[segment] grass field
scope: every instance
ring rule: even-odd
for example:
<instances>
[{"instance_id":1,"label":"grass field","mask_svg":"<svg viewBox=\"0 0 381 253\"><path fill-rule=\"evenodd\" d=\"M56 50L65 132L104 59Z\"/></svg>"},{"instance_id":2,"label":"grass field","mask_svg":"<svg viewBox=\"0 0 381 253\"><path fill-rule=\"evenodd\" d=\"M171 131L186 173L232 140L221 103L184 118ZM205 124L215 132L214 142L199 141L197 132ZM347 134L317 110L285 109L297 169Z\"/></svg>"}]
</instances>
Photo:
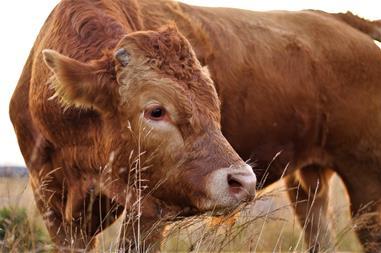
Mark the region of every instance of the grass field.
<instances>
[{"instance_id":1,"label":"grass field","mask_svg":"<svg viewBox=\"0 0 381 253\"><path fill-rule=\"evenodd\" d=\"M168 237L162 247L164 252L203 252L207 251L238 252L305 252L305 247L301 230L297 222L287 198L283 183L279 182L266 190L265 197L258 201L239 216L235 224L229 220L220 224L218 220L208 217L194 219L190 222L181 222L170 226L167 233ZM5 207L11 212L3 214L0 210L0 249L4 252L48 252L51 247L48 236L41 217L36 208L33 197L27 178L0 178L0 207L3 211ZM332 187L331 196L331 215L333 226L336 233L337 247L338 251L353 252L360 252L360 246L351 228L349 217L348 201L341 181L336 176L331 182ZM120 222L117 222L98 237L98 252L114 252L117 241ZM9 225L13 220L22 219L24 210L26 214L26 224L15 226ZM6 229L1 227L1 215L9 217L5 219L7 225Z\"/></svg>"}]
</instances>

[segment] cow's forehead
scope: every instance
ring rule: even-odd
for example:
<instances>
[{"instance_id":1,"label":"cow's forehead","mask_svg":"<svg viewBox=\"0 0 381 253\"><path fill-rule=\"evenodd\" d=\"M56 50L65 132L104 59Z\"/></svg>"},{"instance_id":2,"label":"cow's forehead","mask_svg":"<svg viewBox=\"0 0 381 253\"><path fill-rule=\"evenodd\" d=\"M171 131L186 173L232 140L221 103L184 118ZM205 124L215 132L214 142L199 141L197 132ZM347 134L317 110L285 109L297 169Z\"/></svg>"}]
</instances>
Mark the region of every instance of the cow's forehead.
<instances>
[{"instance_id":1,"label":"cow's forehead","mask_svg":"<svg viewBox=\"0 0 381 253\"><path fill-rule=\"evenodd\" d=\"M212 83L208 82L208 78L200 76L200 77L190 81L179 80L173 77L173 75L164 74L156 69L150 68L137 64L137 66L131 66L131 68L121 73L118 78L120 85L121 83L119 90L122 97L128 97L128 94L152 93L156 96L170 97L170 100L174 100L180 103L195 104L199 105L203 103L198 101L207 98L207 101L215 101L217 96ZM213 110L213 106L209 109Z\"/></svg>"},{"instance_id":2,"label":"cow's forehead","mask_svg":"<svg viewBox=\"0 0 381 253\"><path fill-rule=\"evenodd\" d=\"M193 79L197 79L200 74L201 67L190 44L184 36L178 32L176 28L168 27L158 31L146 31L133 33L125 37L121 45L133 51L132 53L144 57L149 60L145 63L165 74L181 81L189 81Z\"/></svg>"}]
</instances>

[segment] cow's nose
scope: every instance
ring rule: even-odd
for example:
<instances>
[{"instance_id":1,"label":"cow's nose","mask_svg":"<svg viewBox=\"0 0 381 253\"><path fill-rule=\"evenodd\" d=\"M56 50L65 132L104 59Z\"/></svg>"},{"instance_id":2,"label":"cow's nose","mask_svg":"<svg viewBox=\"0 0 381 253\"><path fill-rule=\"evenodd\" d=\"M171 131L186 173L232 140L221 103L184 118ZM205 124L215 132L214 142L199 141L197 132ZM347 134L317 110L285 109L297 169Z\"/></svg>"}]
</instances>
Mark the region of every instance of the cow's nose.
<instances>
[{"instance_id":1,"label":"cow's nose","mask_svg":"<svg viewBox=\"0 0 381 253\"><path fill-rule=\"evenodd\" d=\"M240 163L223 168L215 170L209 175L206 182L207 192L210 202L206 202L205 206L201 207L204 209L222 208L229 207L233 207L242 202L253 199L255 197L256 181L256 177L251 167L244 163Z\"/></svg>"},{"instance_id":2,"label":"cow's nose","mask_svg":"<svg viewBox=\"0 0 381 253\"><path fill-rule=\"evenodd\" d=\"M229 188L230 193L232 194L239 199L250 199L254 198L255 194L256 186L256 177L254 173L253 174L252 169L250 166L246 165L245 164L245 168L234 169L233 171L228 174L227 175L227 181Z\"/></svg>"}]
</instances>

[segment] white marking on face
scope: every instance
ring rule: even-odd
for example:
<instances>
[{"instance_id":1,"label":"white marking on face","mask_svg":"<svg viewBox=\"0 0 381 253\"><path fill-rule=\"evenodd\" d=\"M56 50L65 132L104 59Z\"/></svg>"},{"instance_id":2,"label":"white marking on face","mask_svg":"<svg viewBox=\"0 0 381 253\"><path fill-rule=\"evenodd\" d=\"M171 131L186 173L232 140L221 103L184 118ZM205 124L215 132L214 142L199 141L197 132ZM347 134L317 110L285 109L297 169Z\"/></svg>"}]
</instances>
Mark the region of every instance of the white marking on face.
<instances>
[{"instance_id":1,"label":"white marking on face","mask_svg":"<svg viewBox=\"0 0 381 253\"><path fill-rule=\"evenodd\" d=\"M203 208L207 209L215 207L230 207L235 205L244 200L250 194L245 190L251 191L255 190L256 177L250 165L244 164L239 165L233 165L229 167L219 169L215 171L210 174L206 184L209 199L204 200L200 201L200 204L203 205ZM237 178L244 179L247 177L248 180L242 180L243 187L248 187L245 182L251 182L249 189L243 188L240 193L232 193L228 181L228 175L237 176Z\"/></svg>"}]
</instances>

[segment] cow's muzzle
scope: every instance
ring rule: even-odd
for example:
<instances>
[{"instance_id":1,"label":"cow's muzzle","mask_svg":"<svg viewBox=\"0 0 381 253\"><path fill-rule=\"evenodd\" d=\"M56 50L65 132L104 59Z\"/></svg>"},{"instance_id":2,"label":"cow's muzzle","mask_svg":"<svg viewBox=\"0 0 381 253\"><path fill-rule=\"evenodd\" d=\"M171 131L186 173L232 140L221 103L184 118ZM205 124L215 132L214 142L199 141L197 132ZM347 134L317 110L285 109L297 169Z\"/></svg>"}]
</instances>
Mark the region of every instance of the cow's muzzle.
<instances>
[{"instance_id":1,"label":"cow's muzzle","mask_svg":"<svg viewBox=\"0 0 381 253\"><path fill-rule=\"evenodd\" d=\"M252 169L249 165L243 163L241 164L235 165L225 168L218 169L211 173L208 178L208 182L207 186L210 200L209 203L204 203L206 208L229 208L239 204L242 202L251 200L255 197L256 183L256 177Z\"/></svg>"}]
</instances>

